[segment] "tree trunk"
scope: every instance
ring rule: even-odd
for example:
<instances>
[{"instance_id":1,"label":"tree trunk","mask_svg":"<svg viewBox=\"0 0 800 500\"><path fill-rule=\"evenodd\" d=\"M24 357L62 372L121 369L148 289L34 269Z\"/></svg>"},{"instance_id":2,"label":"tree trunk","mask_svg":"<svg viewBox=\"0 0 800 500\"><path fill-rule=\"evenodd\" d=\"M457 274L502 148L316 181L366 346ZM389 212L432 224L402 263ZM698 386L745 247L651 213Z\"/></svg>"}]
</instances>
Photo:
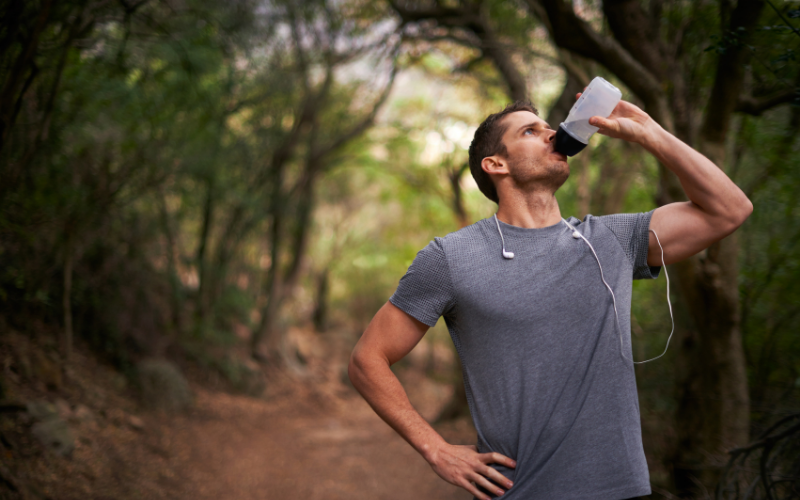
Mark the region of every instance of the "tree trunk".
<instances>
[{"instance_id":1,"label":"tree trunk","mask_svg":"<svg viewBox=\"0 0 800 500\"><path fill-rule=\"evenodd\" d=\"M682 496L696 496L702 485L710 486L716 482L727 450L745 444L749 439L749 400L744 356L739 327L738 290L736 283L730 283L736 279L738 244L735 234L710 247L705 257L697 257L676 266L679 278L678 282L694 324L679 340L677 384L678 409L676 415L678 441L673 460L676 487Z\"/></svg>"},{"instance_id":2,"label":"tree trunk","mask_svg":"<svg viewBox=\"0 0 800 500\"><path fill-rule=\"evenodd\" d=\"M680 343L677 391L678 395L677 426L678 443L674 457L674 480L680 496L696 497L701 490L716 483L726 451L734 447L743 446L749 442L750 407L746 366L740 328L738 277L739 236L735 233L710 247L702 256L693 258L677 266L680 287L694 326ZM732 33L741 33L741 45L728 47L718 59L714 82L700 131L700 151L722 169L726 165L725 144L733 115L740 98L745 68L750 52L744 48L756 27L764 4L757 0L740 0L731 14L729 24L722 27Z\"/></svg>"},{"instance_id":3,"label":"tree trunk","mask_svg":"<svg viewBox=\"0 0 800 500\"><path fill-rule=\"evenodd\" d=\"M166 196L162 190L159 190L159 206L161 223L166 241L167 265L167 270L170 287L170 307L171 331L168 336L173 337L180 334L182 330L182 315L183 309L182 292L182 288L178 274L178 268L177 261L179 253L175 236L166 201Z\"/></svg>"},{"instance_id":4,"label":"tree trunk","mask_svg":"<svg viewBox=\"0 0 800 500\"><path fill-rule=\"evenodd\" d=\"M68 241L65 246L65 255L63 273L63 292L62 303L64 327L61 342L61 346L63 369L66 373L68 369L71 358L73 339L73 331L71 303L73 265L73 252L71 243Z\"/></svg>"},{"instance_id":5,"label":"tree trunk","mask_svg":"<svg viewBox=\"0 0 800 500\"><path fill-rule=\"evenodd\" d=\"M452 208L459 228L463 228L470 224L469 218L463 199L463 193L461 188L460 181L463 175L469 169L469 164L465 163L459 167L454 167L449 170L448 175L452 191Z\"/></svg>"},{"instance_id":6,"label":"tree trunk","mask_svg":"<svg viewBox=\"0 0 800 500\"><path fill-rule=\"evenodd\" d=\"M40 35L46 28L48 24L52 2L51 0L43 2L31 26L26 27L30 29L21 38L22 45L9 74L4 75L5 82L0 89L0 151L5 144L20 108L25 93L30 86L37 73L36 58ZM9 4L7 11L15 17L21 14L24 2L17 1ZM12 29L17 30L19 25L14 25Z\"/></svg>"},{"instance_id":7,"label":"tree trunk","mask_svg":"<svg viewBox=\"0 0 800 500\"><path fill-rule=\"evenodd\" d=\"M212 179L208 179L206 183L206 194L203 206L201 232L196 257L199 285L197 296L197 315L201 323L205 320L209 303L207 298L209 288L208 251L215 206L214 201L214 183Z\"/></svg>"},{"instance_id":8,"label":"tree trunk","mask_svg":"<svg viewBox=\"0 0 800 500\"><path fill-rule=\"evenodd\" d=\"M329 284L329 269L327 266L320 274L317 281L317 287L315 299L315 307L312 316L312 321L317 332L321 333L325 332L327 328L328 306Z\"/></svg>"},{"instance_id":9,"label":"tree trunk","mask_svg":"<svg viewBox=\"0 0 800 500\"><path fill-rule=\"evenodd\" d=\"M288 250L292 260L282 273L279 262L283 249L283 238L282 229L285 207L278 208L273 220L278 223L273 226L272 234L273 260L268 279L269 289L267 302L262 311L261 325L252 337L251 350L256 358L261 358L258 352L259 344L265 340L266 359L277 357L284 336L276 328L281 307L286 298L291 294L299 276L302 260L305 254L314 203L314 186L317 174L320 170L317 165L307 165L306 172L308 176L301 183L295 197L297 200L293 216L294 220Z\"/></svg>"},{"instance_id":10,"label":"tree trunk","mask_svg":"<svg viewBox=\"0 0 800 500\"><path fill-rule=\"evenodd\" d=\"M267 355L261 354L260 349L262 340L272 338L275 318L279 305L277 299L281 294L280 273L280 259L282 243L282 228L283 218L280 211L273 213L270 228L270 253L271 263L264 280L263 288L266 294L266 303L261 312L261 320L259 326L253 333L250 340L250 350L253 358L259 360L267 360L276 347L272 345L267 347Z\"/></svg>"},{"instance_id":11,"label":"tree trunk","mask_svg":"<svg viewBox=\"0 0 800 500\"><path fill-rule=\"evenodd\" d=\"M718 481L720 469L724 464L727 450L749 443L749 425L750 407L746 366L740 328L738 277L739 234L735 233L713 245L702 254L676 265L678 285L690 318L688 328L684 329L678 343L676 396L678 405L676 413L677 441L673 457L673 469L675 485L681 497L694 497L699 495L704 487L709 488ZM724 165L723 146L719 144L705 148L703 152L717 165Z\"/></svg>"}]
</instances>

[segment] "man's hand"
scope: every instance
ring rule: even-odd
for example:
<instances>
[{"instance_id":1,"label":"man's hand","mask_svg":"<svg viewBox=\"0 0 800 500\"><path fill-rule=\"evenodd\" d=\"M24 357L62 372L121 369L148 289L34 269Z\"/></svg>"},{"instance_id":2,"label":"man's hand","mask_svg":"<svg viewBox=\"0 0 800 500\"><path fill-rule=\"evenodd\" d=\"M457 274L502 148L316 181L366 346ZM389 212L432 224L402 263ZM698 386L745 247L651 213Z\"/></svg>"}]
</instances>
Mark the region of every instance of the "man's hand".
<instances>
[{"instance_id":1,"label":"man's hand","mask_svg":"<svg viewBox=\"0 0 800 500\"><path fill-rule=\"evenodd\" d=\"M642 144L650 138L656 131L654 129L661 128L650 116L638 107L621 99L608 118L596 116L590 118L589 124L599 128L598 133L611 137ZM581 93L577 93L576 98L580 97Z\"/></svg>"},{"instance_id":2,"label":"man's hand","mask_svg":"<svg viewBox=\"0 0 800 500\"><path fill-rule=\"evenodd\" d=\"M477 498L483 500L490 500L489 496L479 490L477 486L497 496L503 495L507 489L511 488L513 483L499 472L487 464L496 463L511 468L515 468L516 464L512 459L498 453L489 453L479 454L475 446L463 446L444 444L427 457L432 468L440 477L454 485L464 488Z\"/></svg>"}]
</instances>

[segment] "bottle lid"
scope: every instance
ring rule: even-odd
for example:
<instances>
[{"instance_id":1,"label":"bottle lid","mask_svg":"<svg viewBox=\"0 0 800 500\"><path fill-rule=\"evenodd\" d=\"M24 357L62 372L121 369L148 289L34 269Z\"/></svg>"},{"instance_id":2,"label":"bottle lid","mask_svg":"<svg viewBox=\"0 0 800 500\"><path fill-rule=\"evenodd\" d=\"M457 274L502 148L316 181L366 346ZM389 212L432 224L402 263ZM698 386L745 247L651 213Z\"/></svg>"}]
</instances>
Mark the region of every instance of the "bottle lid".
<instances>
[{"instance_id":1,"label":"bottle lid","mask_svg":"<svg viewBox=\"0 0 800 500\"><path fill-rule=\"evenodd\" d=\"M554 149L559 152L564 154L569 157L571 157L583 150L586 146L586 144L581 142L570 135L561 124L558 129L555 136L555 144Z\"/></svg>"}]
</instances>

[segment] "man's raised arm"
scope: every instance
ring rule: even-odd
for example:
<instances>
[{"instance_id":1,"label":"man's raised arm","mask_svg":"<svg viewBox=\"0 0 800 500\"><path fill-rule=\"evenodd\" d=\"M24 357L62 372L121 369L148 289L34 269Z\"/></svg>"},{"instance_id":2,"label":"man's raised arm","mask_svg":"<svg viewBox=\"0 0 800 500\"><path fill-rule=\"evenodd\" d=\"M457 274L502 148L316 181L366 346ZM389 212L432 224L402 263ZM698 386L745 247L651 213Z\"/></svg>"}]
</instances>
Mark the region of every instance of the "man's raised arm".
<instances>
[{"instance_id":1,"label":"man's raised arm","mask_svg":"<svg viewBox=\"0 0 800 500\"><path fill-rule=\"evenodd\" d=\"M640 144L668 169L675 173L690 201L669 204L655 209L649 227L656 231L664 250L664 260L666 264L678 262L697 253L736 230L752 212L753 205L741 189L707 158L665 130L638 107L622 100L608 118L592 117L589 123L600 128L602 134ZM650 232L648 252L648 265L661 266L661 252L654 236Z\"/></svg>"},{"instance_id":2,"label":"man's raised arm","mask_svg":"<svg viewBox=\"0 0 800 500\"><path fill-rule=\"evenodd\" d=\"M389 367L407 355L426 333L428 326L412 317L388 301L374 317L352 353L348 370L353 385L381 418L397 432L422 455L440 477L453 484L464 488L479 499L490 499L487 495L478 490L476 484L496 495L501 495L512 486L512 482L487 464L496 463L512 468L516 465L513 460L497 453L478 454L475 446L458 446L448 444L422 417L412 406L401 384Z\"/></svg>"}]
</instances>

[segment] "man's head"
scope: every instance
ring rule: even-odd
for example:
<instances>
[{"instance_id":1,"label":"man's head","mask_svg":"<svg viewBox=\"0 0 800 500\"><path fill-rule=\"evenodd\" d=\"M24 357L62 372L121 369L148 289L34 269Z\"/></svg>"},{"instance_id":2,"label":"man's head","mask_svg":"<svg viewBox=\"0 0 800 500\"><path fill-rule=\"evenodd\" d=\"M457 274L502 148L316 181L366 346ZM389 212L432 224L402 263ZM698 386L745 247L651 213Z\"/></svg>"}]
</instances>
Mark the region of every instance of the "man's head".
<instances>
[{"instance_id":1,"label":"man's head","mask_svg":"<svg viewBox=\"0 0 800 500\"><path fill-rule=\"evenodd\" d=\"M565 156L554 152L553 141L555 133L546 122L539 117L536 109L529 101L515 101L500 112L490 115L477 129L469 149L469 162L471 173L481 191L491 200L500 203L495 181L491 177L508 176L518 185L534 183L550 188L554 191L563 184L569 174Z\"/></svg>"}]
</instances>

